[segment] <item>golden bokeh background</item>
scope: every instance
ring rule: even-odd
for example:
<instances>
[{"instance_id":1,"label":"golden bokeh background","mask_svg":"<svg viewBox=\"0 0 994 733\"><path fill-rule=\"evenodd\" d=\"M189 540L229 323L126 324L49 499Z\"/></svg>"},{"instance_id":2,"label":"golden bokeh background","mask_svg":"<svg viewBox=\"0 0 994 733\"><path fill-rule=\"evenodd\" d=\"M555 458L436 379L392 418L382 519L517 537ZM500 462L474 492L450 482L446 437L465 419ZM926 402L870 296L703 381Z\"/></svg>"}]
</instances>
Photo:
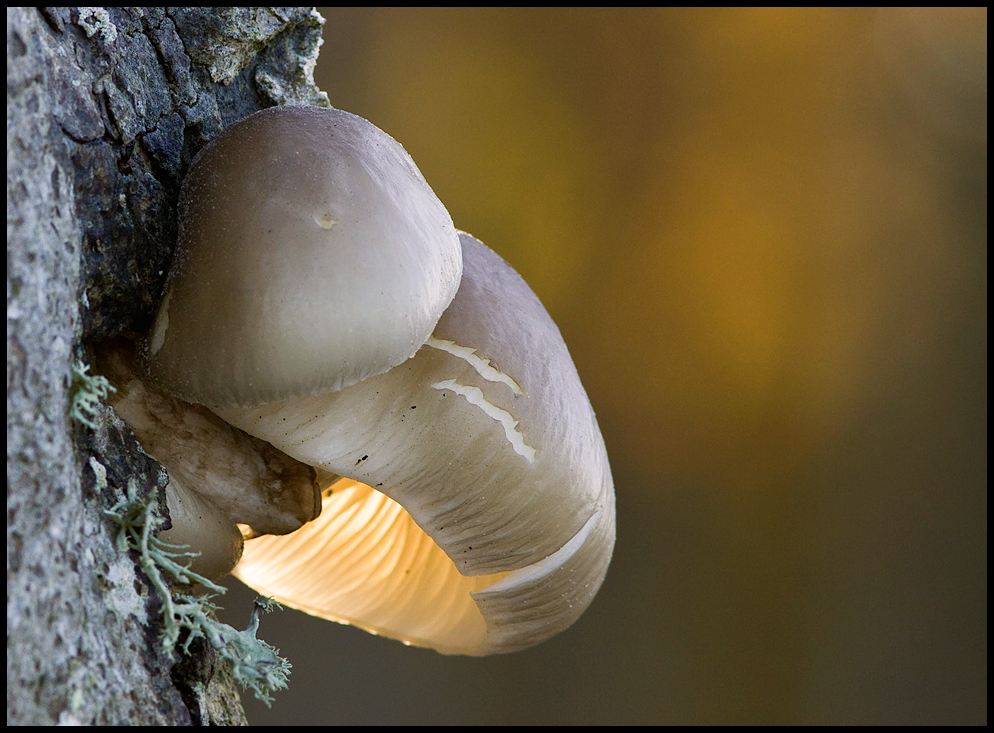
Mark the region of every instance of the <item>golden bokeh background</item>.
<instances>
[{"instance_id":1,"label":"golden bokeh background","mask_svg":"<svg viewBox=\"0 0 994 733\"><path fill-rule=\"evenodd\" d=\"M459 227L480 238L522 273L560 326L601 423L613 467L618 501L618 542L614 562L597 601L573 629L534 650L496 659L446 658L288 611L265 617L261 633L295 664L289 690L278 695L271 711L246 701L255 724L987 723L987 11L973 10L320 9L327 20L316 80L335 106L366 117L405 145ZM232 590L228 612L247 616L246 591Z\"/></svg>"}]
</instances>

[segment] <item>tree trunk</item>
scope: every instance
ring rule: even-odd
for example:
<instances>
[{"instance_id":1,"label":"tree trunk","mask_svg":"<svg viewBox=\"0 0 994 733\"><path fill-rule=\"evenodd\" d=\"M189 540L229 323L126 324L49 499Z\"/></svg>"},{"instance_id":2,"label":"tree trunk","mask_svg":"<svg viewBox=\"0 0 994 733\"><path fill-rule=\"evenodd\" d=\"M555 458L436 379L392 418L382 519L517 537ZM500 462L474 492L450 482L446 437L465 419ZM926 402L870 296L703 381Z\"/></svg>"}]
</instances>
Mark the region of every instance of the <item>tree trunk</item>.
<instances>
[{"instance_id":1,"label":"tree trunk","mask_svg":"<svg viewBox=\"0 0 994 733\"><path fill-rule=\"evenodd\" d=\"M8 8L7 25L7 724L77 724L95 725L245 723L238 695L210 646L195 643L184 657L161 649L161 601L129 556L115 549L116 528L105 513L134 480L145 495L164 487L162 468L142 453L128 430L107 407L94 403L92 421L72 417L71 401L84 380L72 368L89 362L87 347L110 337L147 330L168 269L176 234L175 211L180 182L193 155L225 126L261 108L284 103L328 104L311 79L323 21L313 9Z\"/></svg>"}]
</instances>

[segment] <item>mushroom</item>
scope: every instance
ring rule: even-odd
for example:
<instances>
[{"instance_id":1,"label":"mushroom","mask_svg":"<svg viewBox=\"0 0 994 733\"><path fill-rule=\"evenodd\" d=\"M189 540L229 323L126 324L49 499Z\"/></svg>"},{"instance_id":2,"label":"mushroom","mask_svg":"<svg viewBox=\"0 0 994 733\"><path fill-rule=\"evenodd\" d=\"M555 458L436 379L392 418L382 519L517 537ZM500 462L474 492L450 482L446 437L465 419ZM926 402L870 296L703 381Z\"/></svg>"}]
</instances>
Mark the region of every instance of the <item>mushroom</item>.
<instances>
[{"instance_id":1,"label":"mushroom","mask_svg":"<svg viewBox=\"0 0 994 733\"><path fill-rule=\"evenodd\" d=\"M233 126L197 156L181 192L179 249L153 329L143 344L144 367L154 386L258 440L292 463L304 466L323 491L319 516L285 535L251 538L234 573L249 585L303 611L442 652L480 655L526 648L566 628L584 611L603 581L615 541L614 487L598 424L557 327L519 275L481 242L458 232L402 146L363 119L335 110L290 107L265 110ZM315 515L298 483L290 481L270 495L299 502L295 516ZM230 505L239 487L204 492L213 506ZM256 515L244 532L251 537L271 532ZM182 485L200 492L195 480L185 476Z\"/></svg>"}]
</instances>

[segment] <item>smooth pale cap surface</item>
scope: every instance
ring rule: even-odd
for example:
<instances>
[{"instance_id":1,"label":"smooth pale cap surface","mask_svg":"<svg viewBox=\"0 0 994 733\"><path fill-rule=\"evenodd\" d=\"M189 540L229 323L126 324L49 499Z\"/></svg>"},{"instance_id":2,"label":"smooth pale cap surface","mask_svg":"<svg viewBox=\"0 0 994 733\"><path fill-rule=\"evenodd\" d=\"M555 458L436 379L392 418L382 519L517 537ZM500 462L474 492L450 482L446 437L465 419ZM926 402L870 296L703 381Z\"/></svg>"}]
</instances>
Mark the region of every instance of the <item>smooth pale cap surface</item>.
<instances>
[{"instance_id":1,"label":"smooth pale cap surface","mask_svg":"<svg viewBox=\"0 0 994 733\"><path fill-rule=\"evenodd\" d=\"M366 120L343 111L305 107L277 107L259 112L231 126L196 156L181 192L179 244L163 301L145 347L149 374L179 398L208 405L252 404L342 388L385 371L409 358L420 348L456 292L461 276L460 244L450 217L401 145Z\"/></svg>"},{"instance_id":2,"label":"smooth pale cap surface","mask_svg":"<svg viewBox=\"0 0 994 733\"><path fill-rule=\"evenodd\" d=\"M462 234L464 273L461 288L430 339L414 358L385 373L338 392L272 405L217 410L227 421L268 441L295 458L345 477L324 500L320 517L289 536L251 540L235 573L246 583L296 608L445 653L482 654L517 650L542 641L570 625L590 603L606 573L615 537L614 491L605 447L593 412L559 331L529 287L502 259L473 238Z\"/></svg>"}]
</instances>

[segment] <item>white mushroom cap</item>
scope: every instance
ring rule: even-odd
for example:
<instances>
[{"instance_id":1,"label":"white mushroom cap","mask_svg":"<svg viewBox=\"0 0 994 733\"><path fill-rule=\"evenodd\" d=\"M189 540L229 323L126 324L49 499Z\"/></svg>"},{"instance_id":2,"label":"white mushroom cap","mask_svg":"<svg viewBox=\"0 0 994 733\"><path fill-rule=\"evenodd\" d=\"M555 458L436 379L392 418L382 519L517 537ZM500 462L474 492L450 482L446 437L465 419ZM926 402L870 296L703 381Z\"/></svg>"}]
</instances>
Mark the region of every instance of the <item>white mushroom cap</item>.
<instances>
[{"instance_id":1,"label":"white mushroom cap","mask_svg":"<svg viewBox=\"0 0 994 733\"><path fill-rule=\"evenodd\" d=\"M465 270L459 291L426 345L409 361L343 390L256 407L214 407L225 420L269 442L300 461L345 477L324 500L321 516L291 535L251 540L235 573L251 586L305 611L446 653L483 654L516 650L532 645L569 626L590 603L606 573L615 538L614 490L605 448L593 412L558 330L536 297L512 268L477 240L461 234Z\"/></svg>"},{"instance_id":2,"label":"white mushroom cap","mask_svg":"<svg viewBox=\"0 0 994 733\"><path fill-rule=\"evenodd\" d=\"M198 154L184 182L180 203L179 245L163 301L145 349L149 374L179 398L204 404L251 404L346 387L404 362L420 348L455 293L461 276L460 248L452 220L401 145L366 120L342 111L304 107L277 107L259 112L233 125Z\"/></svg>"}]
</instances>

